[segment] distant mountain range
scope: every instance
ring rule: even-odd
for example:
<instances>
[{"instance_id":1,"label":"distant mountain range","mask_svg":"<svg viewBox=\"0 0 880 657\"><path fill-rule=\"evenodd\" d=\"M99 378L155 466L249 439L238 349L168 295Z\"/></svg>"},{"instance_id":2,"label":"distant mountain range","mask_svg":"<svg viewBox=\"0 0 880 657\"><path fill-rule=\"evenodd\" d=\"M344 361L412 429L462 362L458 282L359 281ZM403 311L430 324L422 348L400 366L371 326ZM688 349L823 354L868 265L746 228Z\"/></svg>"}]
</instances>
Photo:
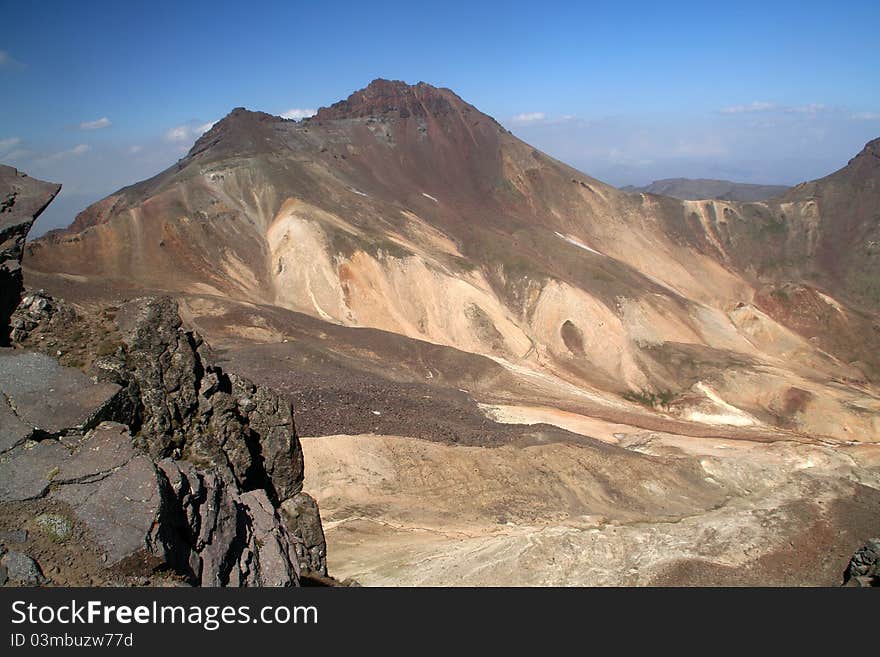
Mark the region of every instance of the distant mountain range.
<instances>
[{"instance_id":1,"label":"distant mountain range","mask_svg":"<svg viewBox=\"0 0 880 657\"><path fill-rule=\"evenodd\" d=\"M667 196L684 200L692 200L713 199L746 202L760 201L776 197L787 191L790 187L778 185L765 185L740 183L723 180L705 179L670 178L655 181L648 185L639 187L633 186L626 186L621 188L624 192L639 193L647 193Z\"/></svg>"}]
</instances>

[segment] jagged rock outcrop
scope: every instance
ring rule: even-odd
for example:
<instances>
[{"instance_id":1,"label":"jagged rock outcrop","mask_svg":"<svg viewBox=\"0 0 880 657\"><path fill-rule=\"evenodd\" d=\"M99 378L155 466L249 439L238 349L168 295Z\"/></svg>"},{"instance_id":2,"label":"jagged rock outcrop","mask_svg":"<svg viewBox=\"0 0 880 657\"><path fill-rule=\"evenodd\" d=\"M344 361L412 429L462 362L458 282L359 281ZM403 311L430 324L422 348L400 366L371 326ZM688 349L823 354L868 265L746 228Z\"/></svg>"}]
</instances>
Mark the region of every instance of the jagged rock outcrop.
<instances>
[{"instance_id":1,"label":"jagged rock outcrop","mask_svg":"<svg viewBox=\"0 0 880 657\"><path fill-rule=\"evenodd\" d=\"M300 492L283 503L281 507L283 517L288 528L297 540L294 545L298 563L308 572L323 576L327 576L326 549L326 543L317 503L308 493Z\"/></svg>"},{"instance_id":2,"label":"jagged rock outcrop","mask_svg":"<svg viewBox=\"0 0 880 657\"><path fill-rule=\"evenodd\" d=\"M207 465L224 475L212 485L222 497L227 489L241 493L235 503L246 507L253 533L261 534L259 557L275 565L270 577L283 579L291 561L308 572L327 576L326 547L317 503L302 490L303 455L296 435L291 404L279 394L210 364L207 347L197 333L183 330L176 303L168 298L145 298L122 305L117 316L124 346L112 355L96 360L94 367L100 378L121 384L129 398L130 424L138 427L137 439L154 458L164 458L162 467L177 496L190 501L199 499L199 475L176 469L167 457L180 456L196 464ZM244 561L238 571L246 580L249 565ZM284 523L279 516L279 504L283 512Z\"/></svg>"},{"instance_id":3,"label":"jagged rock outcrop","mask_svg":"<svg viewBox=\"0 0 880 657\"><path fill-rule=\"evenodd\" d=\"M91 530L112 567L150 569L168 567L191 583L203 585L297 585L301 571L326 576L326 549L317 504L302 491L303 460L290 405L282 396L209 363L209 349L197 334L183 329L175 301L148 297L125 303L116 311L117 345L113 353L97 357L92 366L96 382L77 370L63 367L45 354L14 350L0 354L1 392L7 402L0 410L8 420L0 433L5 459L0 466L0 502L46 498L66 504L74 517ZM61 323L82 335L84 321L70 307L41 293L28 294L19 313L22 337L33 331L46 335L46 328ZM38 412L41 398L58 407L48 414ZM47 388L65 393L56 401Z\"/></svg>"},{"instance_id":4,"label":"jagged rock outcrop","mask_svg":"<svg viewBox=\"0 0 880 657\"><path fill-rule=\"evenodd\" d=\"M19 349L0 348L0 505L9 515L27 513L29 508L53 508L29 520L52 541L66 542L77 527L102 554L103 567L121 576L167 570L191 584L211 586L298 586L302 569L326 576L326 552L317 504L302 492L303 459L290 404L282 396L211 364L207 346L197 334L183 329L176 303L167 298L140 298L87 317L40 291L21 298L20 260L24 241L33 221L60 188L33 180L5 167L0 169L0 183L8 187L2 209L2 278L4 342L13 308L21 302L12 322L12 336ZM2 579L27 584L47 582L39 563L25 553L9 552L2 557ZM281 512L281 504L289 502L297 509L288 529ZM76 368L63 366L56 358L73 352Z\"/></svg>"},{"instance_id":5,"label":"jagged rock outcrop","mask_svg":"<svg viewBox=\"0 0 880 657\"><path fill-rule=\"evenodd\" d=\"M55 324L66 319L73 319L73 311L65 306L59 308L54 306L52 297L41 291L34 291L23 296L20 302L13 313L10 322L10 338L13 343L22 343L28 336L31 331L50 320Z\"/></svg>"},{"instance_id":6,"label":"jagged rock outcrop","mask_svg":"<svg viewBox=\"0 0 880 657\"><path fill-rule=\"evenodd\" d=\"M290 536L282 523L277 510L261 488L244 493L215 469L205 471L186 462L164 459L159 463L162 506L159 511L159 522L155 524L147 541L153 553L159 555L176 570L203 585L214 586L284 586L298 583L300 570Z\"/></svg>"},{"instance_id":7,"label":"jagged rock outcrop","mask_svg":"<svg viewBox=\"0 0 880 657\"><path fill-rule=\"evenodd\" d=\"M866 544L857 550L850 561L844 574L844 585L853 586L875 587L880 586L880 538L873 538L868 540Z\"/></svg>"},{"instance_id":8,"label":"jagged rock outcrop","mask_svg":"<svg viewBox=\"0 0 880 657\"><path fill-rule=\"evenodd\" d=\"M210 364L206 346L197 333L183 330L176 303L169 298L145 298L123 304L116 315L124 346L115 353L98 359L94 365L98 378L122 385L128 398L129 423L137 433L137 440L156 459L180 455L194 462L226 470L243 490L265 489L273 500L284 501L302 490L303 463L290 405L282 396Z\"/></svg>"},{"instance_id":9,"label":"jagged rock outcrop","mask_svg":"<svg viewBox=\"0 0 880 657\"><path fill-rule=\"evenodd\" d=\"M0 346L9 345L9 318L19 302L23 287L21 269L21 260L26 237L33 223L60 190L61 186L31 178L12 167L0 165Z\"/></svg>"},{"instance_id":10,"label":"jagged rock outcrop","mask_svg":"<svg viewBox=\"0 0 880 657\"><path fill-rule=\"evenodd\" d=\"M21 502L40 498L63 504L70 514L56 514L51 529L63 540L59 527L82 522L105 555L107 567L122 572L148 573L158 568L169 568L192 584L212 586L285 586L299 583L299 568L291 540L276 511L263 490L242 493L215 469L204 470L184 461L163 460L158 464L136 447L126 426L106 421L83 436L51 437L21 445L7 452L0 467L0 502Z\"/></svg>"}]
</instances>

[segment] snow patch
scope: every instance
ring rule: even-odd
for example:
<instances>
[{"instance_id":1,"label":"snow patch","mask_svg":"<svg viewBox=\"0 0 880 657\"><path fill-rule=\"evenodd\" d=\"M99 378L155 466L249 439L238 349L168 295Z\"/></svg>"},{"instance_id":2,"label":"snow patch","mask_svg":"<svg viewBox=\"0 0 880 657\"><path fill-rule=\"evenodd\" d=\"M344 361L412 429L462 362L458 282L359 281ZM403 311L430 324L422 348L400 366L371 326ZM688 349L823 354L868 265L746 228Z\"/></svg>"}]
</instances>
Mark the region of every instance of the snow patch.
<instances>
[{"instance_id":1,"label":"snow patch","mask_svg":"<svg viewBox=\"0 0 880 657\"><path fill-rule=\"evenodd\" d=\"M558 232L555 232L555 235L564 240L580 248L598 255L605 255L580 241L576 239L562 234Z\"/></svg>"},{"instance_id":2,"label":"snow patch","mask_svg":"<svg viewBox=\"0 0 880 657\"><path fill-rule=\"evenodd\" d=\"M686 415L686 419L696 422L707 424L719 424L742 427L755 425L759 422L747 413L723 400L713 389L699 381L694 387L702 393L719 408L720 412L708 413L697 410L690 411Z\"/></svg>"},{"instance_id":3,"label":"snow patch","mask_svg":"<svg viewBox=\"0 0 880 657\"><path fill-rule=\"evenodd\" d=\"M819 297L827 304L842 314L845 314L842 308L838 302L829 296L818 291L816 291Z\"/></svg>"},{"instance_id":4,"label":"snow patch","mask_svg":"<svg viewBox=\"0 0 880 657\"><path fill-rule=\"evenodd\" d=\"M439 204L439 203L438 199L424 192L422 192L422 195L427 198Z\"/></svg>"}]
</instances>

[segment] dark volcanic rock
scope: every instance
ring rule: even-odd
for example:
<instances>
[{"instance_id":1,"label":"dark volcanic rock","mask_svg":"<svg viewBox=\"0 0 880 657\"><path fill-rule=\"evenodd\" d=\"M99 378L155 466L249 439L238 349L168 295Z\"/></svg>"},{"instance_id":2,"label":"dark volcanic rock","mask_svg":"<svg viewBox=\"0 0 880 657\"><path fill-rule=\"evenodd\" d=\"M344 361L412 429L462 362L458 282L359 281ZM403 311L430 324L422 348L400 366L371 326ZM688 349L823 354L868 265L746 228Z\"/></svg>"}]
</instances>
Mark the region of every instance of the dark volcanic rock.
<instances>
[{"instance_id":1,"label":"dark volcanic rock","mask_svg":"<svg viewBox=\"0 0 880 657\"><path fill-rule=\"evenodd\" d=\"M133 447L127 429L121 425L108 423L102 425L92 432L77 450L58 466L59 472L54 479L51 497L70 506L78 520L88 527L96 541L108 556L108 565L114 565L133 556L138 557L146 548L146 539L155 523L161 499L157 471L152 461Z\"/></svg>"},{"instance_id":2,"label":"dark volcanic rock","mask_svg":"<svg viewBox=\"0 0 880 657\"><path fill-rule=\"evenodd\" d=\"M355 92L346 99L338 102L329 107L321 107L313 120L320 121L372 117L389 115L405 119L410 117L441 116L455 111L455 105L466 105L461 99L448 89L439 89L425 83L412 86L400 81L376 79L365 88Z\"/></svg>"},{"instance_id":3,"label":"dark volcanic rock","mask_svg":"<svg viewBox=\"0 0 880 657\"><path fill-rule=\"evenodd\" d=\"M39 434L62 434L66 432L87 430L110 416L120 387L111 383L94 383L83 373L73 369L61 367L56 360L40 353L2 350L0 354L0 401L14 409L16 426L24 423ZM0 430L6 443L6 428ZM0 418L5 411L0 410Z\"/></svg>"},{"instance_id":4,"label":"dark volcanic rock","mask_svg":"<svg viewBox=\"0 0 880 657\"><path fill-rule=\"evenodd\" d=\"M844 585L857 586L880 586L880 538L868 539L866 544L855 552L844 574Z\"/></svg>"},{"instance_id":5,"label":"dark volcanic rock","mask_svg":"<svg viewBox=\"0 0 880 657\"><path fill-rule=\"evenodd\" d=\"M106 567L141 576L167 564L191 584L213 586L286 586L299 584L299 567L295 556L304 552L286 530L277 511L263 489L242 493L228 475L213 468L205 470L185 461L165 460L158 464L135 446L126 426L106 421L77 441L68 440L66 445L54 437L9 451L0 465L0 503L43 499L70 511L63 514L42 514L35 519L36 525L59 541L69 540L75 522L81 524L104 554ZM26 581L14 575L9 565L10 579ZM31 577L27 583L40 583Z\"/></svg>"},{"instance_id":6,"label":"dark volcanic rock","mask_svg":"<svg viewBox=\"0 0 880 657\"><path fill-rule=\"evenodd\" d=\"M326 543L317 502L307 493L301 492L282 504L282 512L288 529L297 540L296 544L297 558L301 566L310 573L327 576Z\"/></svg>"},{"instance_id":7,"label":"dark volcanic rock","mask_svg":"<svg viewBox=\"0 0 880 657\"><path fill-rule=\"evenodd\" d=\"M37 363L64 379L71 377L80 383L69 401L98 386L114 394L103 412L88 417L111 420L86 433L94 421L81 421L73 428L34 430L29 421L13 424L1 434L9 458L0 465L0 501L48 499L65 504L77 521L85 525L105 554L108 566L136 573L166 565L195 585L297 585L300 569L326 574L326 549L316 503L302 493L303 459L290 404L283 396L211 364L209 348L198 335L183 328L176 303L166 298L142 298L122 304L113 314L114 349L96 358L91 369L102 383L93 384L84 373L59 366L51 357L29 352L9 352L8 357ZM42 339L26 343L35 347L55 339L58 332L86 336L96 327L65 304L39 292L27 295L16 315L17 334L26 339L32 333ZM55 378L35 375L17 383L12 392L51 397L45 383ZM289 530L279 504L294 499L298 517ZM14 403L0 409L18 422ZM63 444L57 438L69 433Z\"/></svg>"},{"instance_id":8,"label":"dark volcanic rock","mask_svg":"<svg viewBox=\"0 0 880 657\"><path fill-rule=\"evenodd\" d=\"M52 298L41 291L35 291L24 296L12 315L10 336L13 343L22 343L28 336L29 332L42 323L46 323L55 320L55 316L59 310L55 305ZM68 313L73 312L65 308Z\"/></svg>"},{"instance_id":9,"label":"dark volcanic rock","mask_svg":"<svg viewBox=\"0 0 880 657\"><path fill-rule=\"evenodd\" d=\"M187 462L165 459L159 465L161 473L162 503L157 522L148 540L151 551L195 582L208 586L286 586L299 584L299 570L289 536L265 491L259 490L242 493L217 470L203 471Z\"/></svg>"},{"instance_id":10,"label":"dark volcanic rock","mask_svg":"<svg viewBox=\"0 0 880 657\"><path fill-rule=\"evenodd\" d=\"M0 454L22 443L33 435L33 427L29 424L21 420L14 412L5 398L0 398Z\"/></svg>"},{"instance_id":11,"label":"dark volcanic rock","mask_svg":"<svg viewBox=\"0 0 880 657\"><path fill-rule=\"evenodd\" d=\"M137 432L137 438L154 459L183 455L197 463L227 469L243 490L266 489L274 500L280 502L298 493L302 489L303 462L290 405L283 396L209 364L207 347L196 333L182 329L176 303L168 298L144 298L125 304L119 310L118 321L125 347L120 353L99 359L94 365L102 378L124 386L127 398L128 422Z\"/></svg>"},{"instance_id":12,"label":"dark volcanic rock","mask_svg":"<svg viewBox=\"0 0 880 657\"><path fill-rule=\"evenodd\" d=\"M36 219L57 194L62 186L31 178L11 167L0 165L0 346L9 345L9 318L19 302L22 290L21 262L25 240L28 232Z\"/></svg>"},{"instance_id":13,"label":"dark volcanic rock","mask_svg":"<svg viewBox=\"0 0 880 657\"><path fill-rule=\"evenodd\" d=\"M263 490L255 490L243 494L241 498L251 522L253 530L252 538L259 566L258 577L263 586L285 586L297 579L303 562L299 558L301 550L296 538L290 536L276 509Z\"/></svg>"}]
</instances>

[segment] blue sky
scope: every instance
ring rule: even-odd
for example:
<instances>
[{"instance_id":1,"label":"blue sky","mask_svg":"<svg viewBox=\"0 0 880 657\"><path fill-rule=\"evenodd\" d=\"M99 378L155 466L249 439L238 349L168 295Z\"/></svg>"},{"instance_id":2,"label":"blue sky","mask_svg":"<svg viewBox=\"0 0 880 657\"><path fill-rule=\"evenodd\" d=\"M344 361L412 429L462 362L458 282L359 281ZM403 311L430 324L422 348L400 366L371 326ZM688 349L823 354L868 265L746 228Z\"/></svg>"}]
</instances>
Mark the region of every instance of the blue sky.
<instances>
[{"instance_id":1,"label":"blue sky","mask_svg":"<svg viewBox=\"0 0 880 657\"><path fill-rule=\"evenodd\" d=\"M5 29L0 32L0 160L40 177L64 183L64 192L41 220L42 230L69 223L77 210L120 187L158 172L180 157L204 128L238 105L278 114L328 105L379 77L447 86L539 148L611 184L642 184L663 176L718 177L750 182L793 183L823 175L845 164L869 139L880 136L880 56L875 37L880 14L879 2L694 2L441 2L227 2L49 2L0 0Z\"/></svg>"}]
</instances>

